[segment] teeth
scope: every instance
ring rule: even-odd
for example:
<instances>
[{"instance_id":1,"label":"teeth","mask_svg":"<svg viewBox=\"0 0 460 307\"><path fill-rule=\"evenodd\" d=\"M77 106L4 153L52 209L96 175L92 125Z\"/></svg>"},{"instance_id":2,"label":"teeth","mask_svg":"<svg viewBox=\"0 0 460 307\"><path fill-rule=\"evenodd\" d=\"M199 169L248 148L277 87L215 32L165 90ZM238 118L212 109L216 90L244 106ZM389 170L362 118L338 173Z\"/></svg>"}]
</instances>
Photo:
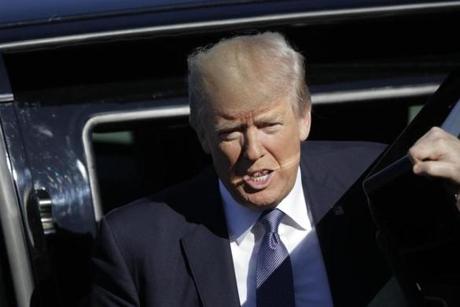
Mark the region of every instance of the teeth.
<instances>
[{"instance_id":1,"label":"teeth","mask_svg":"<svg viewBox=\"0 0 460 307\"><path fill-rule=\"evenodd\" d=\"M261 182L267 179L268 177L268 175L262 175L264 176L252 177L252 181L253 180L257 182Z\"/></svg>"},{"instance_id":2,"label":"teeth","mask_svg":"<svg viewBox=\"0 0 460 307\"><path fill-rule=\"evenodd\" d=\"M267 170L262 170L264 171L259 171L252 174L251 177L254 178L263 177L267 175L268 175L269 171Z\"/></svg>"},{"instance_id":3,"label":"teeth","mask_svg":"<svg viewBox=\"0 0 460 307\"><path fill-rule=\"evenodd\" d=\"M269 171L268 170L264 170L262 171L258 171L250 175L251 180L255 181L256 182L264 182L262 181L268 180L267 179L269 175Z\"/></svg>"},{"instance_id":4,"label":"teeth","mask_svg":"<svg viewBox=\"0 0 460 307\"><path fill-rule=\"evenodd\" d=\"M263 170L259 171L251 172L251 173L244 176L244 181L245 179L248 183L253 185L253 187L257 188L265 186L269 181L269 179L271 175L271 171L269 170Z\"/></svg>"}]
</instances>

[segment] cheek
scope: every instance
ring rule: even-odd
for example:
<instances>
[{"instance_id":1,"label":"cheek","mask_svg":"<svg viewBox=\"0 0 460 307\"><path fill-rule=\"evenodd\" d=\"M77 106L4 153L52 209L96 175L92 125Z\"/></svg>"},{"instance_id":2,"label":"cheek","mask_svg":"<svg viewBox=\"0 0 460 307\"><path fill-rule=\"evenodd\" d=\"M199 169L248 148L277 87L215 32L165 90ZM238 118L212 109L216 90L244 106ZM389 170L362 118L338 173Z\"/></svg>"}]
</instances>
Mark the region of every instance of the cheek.
<instances>
[{"instance_id":1,"label":"cheek","mask_svg":"<svg viewBox=\"0 0 460 307\"><path fill-rule=\"evenodd\" d=\"M296 134L290 131L283 131L285 132L275 135L266 137L264 141L265 148L274 156L280 156L280 157L288 155L292 155L292 153L298 151L300 148L300 143L298 139Z\"/></svg>"},{"instance_id":2,"label":"cheek","mask_svg":"<svg viewBox=\"0 0 460 307\"><path fill-rule=\"evenodd\" d=\"M266 142L266 149L269 154L274 162L282 169L287 171L298 167L299 162L300 158L300 142L292 135L288 135L284 136L280 136L276 138Z\"/></svg>"},{"instance_id":3,"label":"cheek","mask_svg":"<svg viewBox=\"0 0 460 307\"><path fill-rule=\"evenodd\" d=\"M222 164L224 164L229 167L233 166L237 161L240 155L241 149L236 143L228 142L223 142L218 145L216 149L216 155L218 159L218 161Z\"/></svg>"}]
</instances>

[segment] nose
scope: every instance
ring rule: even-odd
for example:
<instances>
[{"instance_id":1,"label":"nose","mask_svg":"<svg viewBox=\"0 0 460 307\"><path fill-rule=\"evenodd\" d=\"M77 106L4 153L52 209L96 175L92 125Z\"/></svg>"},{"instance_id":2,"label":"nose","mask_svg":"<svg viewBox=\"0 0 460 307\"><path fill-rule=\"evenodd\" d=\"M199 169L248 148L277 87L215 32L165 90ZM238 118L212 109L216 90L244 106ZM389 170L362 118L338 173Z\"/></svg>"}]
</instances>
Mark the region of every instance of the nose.
<instances>
[{"instance_id":1,"label":"nose","mask_svg":"<svg viewBox=\"0 0 460 307\"><path fill-rule=\"evenodd\" d=\"M260 141L258 134L257 129L253 127L249 127L251 128L247 129L244 141L244 156L247 160L254 161L258 159L262 156L263 156L263 147Z\"/></svg>"}]
</instances>

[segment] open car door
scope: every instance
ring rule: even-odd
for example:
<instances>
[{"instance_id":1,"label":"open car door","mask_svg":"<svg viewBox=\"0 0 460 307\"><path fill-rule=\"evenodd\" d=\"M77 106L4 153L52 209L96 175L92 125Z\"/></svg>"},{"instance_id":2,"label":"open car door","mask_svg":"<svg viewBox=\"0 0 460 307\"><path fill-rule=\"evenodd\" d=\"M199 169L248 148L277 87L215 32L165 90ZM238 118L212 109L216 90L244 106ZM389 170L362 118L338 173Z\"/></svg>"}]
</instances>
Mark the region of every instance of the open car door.
<instances>
[{"instance_id":1,"label":"open car door","mask_svg":"<svg viewBox=\"0 0 460 307\"><path fill-rule=\"evenodd\" d=\"M378 242L385 254L388 262L399 283L410 306L460 306L460 214L454 193L443 180L414 175L412 171L412 164L407 153L412 144L432 127L437 126L458 137L460 136L460 73L456 72L450 75L411 123L380 158L364 181L364 188L367 194L371 213L378 229Z\"/></svg>"}]
</instances>

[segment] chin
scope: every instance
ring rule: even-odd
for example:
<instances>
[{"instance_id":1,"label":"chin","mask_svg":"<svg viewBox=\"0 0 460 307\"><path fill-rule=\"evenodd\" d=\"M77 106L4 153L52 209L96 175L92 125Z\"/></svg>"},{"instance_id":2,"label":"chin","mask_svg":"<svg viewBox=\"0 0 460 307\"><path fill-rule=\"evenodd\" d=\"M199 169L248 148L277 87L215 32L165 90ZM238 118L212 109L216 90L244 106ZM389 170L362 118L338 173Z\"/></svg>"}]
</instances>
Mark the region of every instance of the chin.
<instances>
[{"instance_id":1,"label":"chin","mask_svg":"<svg viewBox=\"0 0 460 307\"><path fill-rule=\"evenodd\" d=\"M270 209L276 207L279 202L277 199L269 197L263 197L256 195L242 195L243 203L248 207L260 210Z\"/></svg>"}]
</instances>

